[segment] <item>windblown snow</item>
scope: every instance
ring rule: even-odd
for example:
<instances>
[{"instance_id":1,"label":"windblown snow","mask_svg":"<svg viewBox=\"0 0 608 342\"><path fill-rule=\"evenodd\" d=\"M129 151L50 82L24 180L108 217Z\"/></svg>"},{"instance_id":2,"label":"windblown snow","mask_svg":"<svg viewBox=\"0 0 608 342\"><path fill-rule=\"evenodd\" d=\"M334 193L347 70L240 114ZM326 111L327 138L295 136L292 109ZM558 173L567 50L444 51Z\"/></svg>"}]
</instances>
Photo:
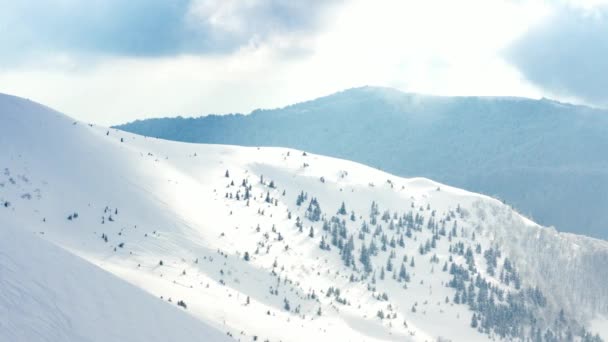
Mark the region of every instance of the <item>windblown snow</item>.
<instances>
[{"instance_id":1,"label":"windblown snow","mask_svg":"<svg viewBox=\"0 0 608 342\"><path fill-rule=\"evenodd\" d=\"M228 336L241 341L301 341L320 340L353 341L430 340L483 341L491 339L592 340L608 315L608 242L543 228L494 199L420 178L404 179L359 164L284 148L259 148L178 143L149 138L79 122L31 101L0 95L0 286L0 340L121 340L206 340Z\"/></svg>"}]
</instances>

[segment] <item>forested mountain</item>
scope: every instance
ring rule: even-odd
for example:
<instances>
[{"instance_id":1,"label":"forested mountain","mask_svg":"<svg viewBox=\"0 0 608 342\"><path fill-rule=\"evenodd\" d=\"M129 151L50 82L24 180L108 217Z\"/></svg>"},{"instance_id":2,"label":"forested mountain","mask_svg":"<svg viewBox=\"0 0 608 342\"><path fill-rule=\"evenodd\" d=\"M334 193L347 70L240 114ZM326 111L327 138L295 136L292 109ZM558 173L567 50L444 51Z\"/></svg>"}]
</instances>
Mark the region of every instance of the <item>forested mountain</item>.
<instances>
[{"instance_id":1,"label":"forested mountain","mask_svg":"<svg viewBox=\"0 0 608 342\"><path fill-rule=\"evenodd\" d=\"M608 111L560 103L553 101L506 97L440 97L409 94L386 88L363 87L345 91L311 101L273 110L257 110L247 115L212 115L195 118L169 118L141 120L116 127L123 130L143 135L188 142L258 146L284 146L356 161L405 177L421 176L499 198L540 223L554 226L559 230L608 239L608 117Z\"/></svg>"}]
</instances>

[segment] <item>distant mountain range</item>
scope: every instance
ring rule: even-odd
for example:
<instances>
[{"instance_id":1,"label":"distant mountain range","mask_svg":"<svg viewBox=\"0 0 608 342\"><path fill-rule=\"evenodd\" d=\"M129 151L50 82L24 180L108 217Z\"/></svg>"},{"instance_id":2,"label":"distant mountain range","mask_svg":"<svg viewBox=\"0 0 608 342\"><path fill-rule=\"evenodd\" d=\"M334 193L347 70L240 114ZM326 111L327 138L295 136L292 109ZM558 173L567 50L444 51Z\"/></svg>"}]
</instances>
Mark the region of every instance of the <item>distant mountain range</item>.
<instances>
[{"instance_id":1,"label":"distant mountain range","mask_svg":"<svg viewBox=\"0 0 608 342\"><path fill-rule=\"evenodd\" d=\"M255 111L247 115L212 115L195 118L169 118L141 120L115 127L133 133L177 141L252 146L285 146L358 161L401 176L424 176L459 187L497 197L542 224L555 226L559 230L608 239L608 111L550 101L508 97L438 97L405 93L389 88L364 87L347 90L325 97L279 109Z\"/></svg>"}]
</instances>

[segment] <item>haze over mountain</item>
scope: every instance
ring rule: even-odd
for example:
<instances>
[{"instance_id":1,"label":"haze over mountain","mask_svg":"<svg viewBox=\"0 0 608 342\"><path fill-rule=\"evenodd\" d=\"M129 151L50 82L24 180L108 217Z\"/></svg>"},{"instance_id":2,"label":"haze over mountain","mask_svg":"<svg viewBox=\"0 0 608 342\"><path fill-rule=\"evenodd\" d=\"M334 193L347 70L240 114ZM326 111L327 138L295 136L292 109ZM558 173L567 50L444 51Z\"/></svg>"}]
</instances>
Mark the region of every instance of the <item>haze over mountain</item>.
<instances>
[{"instance_id":1,"label":"haze over mountain","mask_svg":"<svg viewBox=\"0 0 608 342\"><path fill-rule=\"evenodd\" d=\"M538 341L601 341L608 323L608 242L540 226L495 199L422 178L404 179L364 165L284 147L248 147L181 143L150 138L79 122L48 108L23 99L0 95L0 242L0 285L0 311L9 319L0 319L0 340L13 340L23 326L29 341L45 341L51 335L67 341L95 340L104 334L87 328L94 324L107 332L132 321L136 328L121 337L130 340L144 339L156 330L155 319L173 321L188 313L175 328L191 329L172 337L185 341L207 340L223 334L241 341L447 341L531 340ZM108 294L111 306L97 308L90 304L106 300ZM21 308L34 308L35 315L12 313ZM83 334L78 336L65 334L67 326ZM134 286L146 291L159 299L139 293ZM64 263L66 268L56 269L53 261ZM131 321L116 319L125 312ZM132 313L133 306L146 312ZM160 314L150 318L147 310ZM78 315L89 306L88 315ZM187 334L200 331L200 337ZM114 275L105 274L94 265Z\"/></svg>"},{"instance_id":2,"label":"haze over mountain","mask_svg":"<svg viewBox=\"0 0 608 342\"><path fill-rule=\"evenodd\" d=\"M195 118L168 118L141 120L115 127L142 135L187 142L257 146L284 146L361 162L401 176L422 176L499 198L544 225L552 225L561 230L608 240L608 111L550 101L508 97L439 97L404 93L388 88L363 87L348 90L318 99L274 110L257 110L248 115L212 115Z\"/></svg>"}]
</instances>

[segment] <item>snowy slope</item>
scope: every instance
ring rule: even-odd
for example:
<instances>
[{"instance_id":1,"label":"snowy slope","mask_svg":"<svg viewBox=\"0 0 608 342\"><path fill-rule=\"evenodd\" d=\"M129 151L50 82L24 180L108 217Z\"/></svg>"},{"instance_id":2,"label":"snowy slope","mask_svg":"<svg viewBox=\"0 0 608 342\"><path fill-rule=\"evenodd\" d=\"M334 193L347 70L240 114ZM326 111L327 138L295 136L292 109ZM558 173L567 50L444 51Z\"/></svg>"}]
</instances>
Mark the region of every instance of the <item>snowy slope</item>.
<instances>
[{"instance_id":1,"label":"snowy slope","mask_svg":"<svg viewBox=\"0 0 608 342\"><path fill-rule=\"evenodd\" d=\"M246 115L211 115L194 118L170 118L141 120L119 126L123 130L142 135L187 142L229 144L251 146L282 146L360 162L403 177L422 176L454 186L501 198L541 224L554 226L561 231L587 235L608 240L608 152L608 111L550 101L510 97L444 97L405 93L390 88L362 87L350 89L317 99L272 110L258 110Z\"/></svg>"},{"instance_id":2,"label":"snowy slope","mask_svg":"<svg viewBox=\"0 0 608 342\"><path fill-rule=\"evenodd\" d=\"M162 301L84 261L80 260L69 253L10 223L10 218L3 217L0 233L0 325L0 341L168 341L172 340L189 341L220 341L229 340L224 334L209 327L176 308L165 305Z\"/></svg>"},{"instance_id":3,"label":"snowy slope","mask_svg":"<svg viewBox=\"0 0 608 342\"><path fill-rule=\"evenodd\" d=\"M262 339L290 341L313 340L433 340L441 337L458 341L476 341L551 333L564 338L568 333L580 335L581 328L601 325L608 312L608 242L561 233L537 225L496 200L420 178L404 179L355 163L286 149L185 144L152 139L78 122L31 102L2 95L0 103L0 220L33 232L83 258L162 299L170 306L183 299L190 315L240 340ZM306 213L314 197L319 204L320 215ZM299 206L296 201L302 191L306 193ZM337 214L344 201L346 215Z\"/></svg>"}]
</instances>

